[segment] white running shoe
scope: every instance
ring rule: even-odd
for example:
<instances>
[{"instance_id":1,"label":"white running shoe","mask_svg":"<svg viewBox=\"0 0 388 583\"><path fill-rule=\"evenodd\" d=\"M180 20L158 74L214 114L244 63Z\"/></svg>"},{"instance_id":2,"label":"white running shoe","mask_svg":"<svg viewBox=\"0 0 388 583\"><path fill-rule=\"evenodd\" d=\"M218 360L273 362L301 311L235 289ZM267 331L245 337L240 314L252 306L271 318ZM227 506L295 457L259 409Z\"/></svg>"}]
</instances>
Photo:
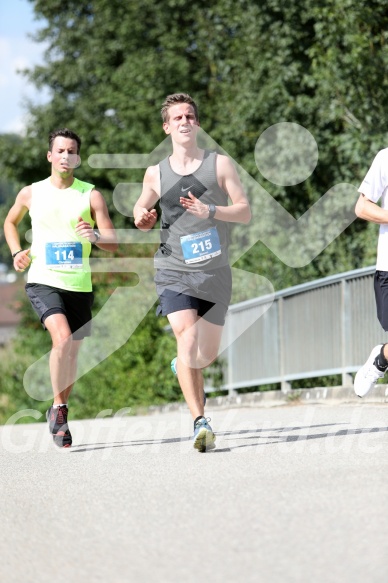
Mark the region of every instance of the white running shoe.
<instances>
[{"instance_id":1,"label":"white running shoe","mask_svg":"<svg viewBox=\"0 0 388 583\"><path fill-rule=\"evenodd\" d=\"M378 380L384 377L386 371L380 371L374 364L375 358L379 355L383 345L381 344L374 347L368 359L361 369L357 373L354 380L354 391L357 396L362 397L366 395L374 386Z\"/></svg>"}]
</instances>

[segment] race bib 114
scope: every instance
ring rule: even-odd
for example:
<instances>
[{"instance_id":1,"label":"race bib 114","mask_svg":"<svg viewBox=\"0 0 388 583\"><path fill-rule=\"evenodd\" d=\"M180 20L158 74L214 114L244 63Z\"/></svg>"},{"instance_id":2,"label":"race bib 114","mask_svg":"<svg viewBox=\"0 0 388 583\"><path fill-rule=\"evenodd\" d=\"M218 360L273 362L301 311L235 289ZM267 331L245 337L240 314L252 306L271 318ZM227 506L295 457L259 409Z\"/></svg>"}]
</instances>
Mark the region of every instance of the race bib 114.
<instances>
[{"instance_id":1,"label":"race bib 114","mask_svg":"<svg viewBox=\"0 0 388 583\"><path fill-rule=\"evenodd\" d=\"M51 242L46 244L46 266L51 269L78 269L82 268L82 244L79 242Z\"/></svg>"}]
</instances>

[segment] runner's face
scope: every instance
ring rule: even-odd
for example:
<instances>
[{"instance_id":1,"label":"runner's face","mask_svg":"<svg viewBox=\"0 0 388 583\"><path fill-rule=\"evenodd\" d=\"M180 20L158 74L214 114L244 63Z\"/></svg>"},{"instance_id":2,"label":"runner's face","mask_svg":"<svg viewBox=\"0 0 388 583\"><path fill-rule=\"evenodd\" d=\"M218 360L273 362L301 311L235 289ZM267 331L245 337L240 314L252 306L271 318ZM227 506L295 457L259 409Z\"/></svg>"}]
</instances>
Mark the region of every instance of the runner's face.
<instances>
[{"instance_id":1,"label":"runner's face","mask_svg":"<svg viewBox=\"0 0 388 583\"><path fill-rule=\"evenodd\" d=\"M49 162L51 162L53 170L62 175L67 175L71 174L74 168L78 166L79 162L79 157L77 153L77 142L73 139L57 136L54 140L52 147L52 151L47 152L47 158Z\"/></svg>"},{"instance_id":2,"label":"runner's face","mask_svg":"<svg viewBox=\"0 0 388 583\"><path fill-rule=\"evenodd\" d=\"M196 119L194 109L191 104L184 103L171 106L168 110L169 118L163 125L164 130L167 135L171 135L176 142L185 143L196 137L198 126L199 128L199 123Z\"/></svg>"}]
</instances>

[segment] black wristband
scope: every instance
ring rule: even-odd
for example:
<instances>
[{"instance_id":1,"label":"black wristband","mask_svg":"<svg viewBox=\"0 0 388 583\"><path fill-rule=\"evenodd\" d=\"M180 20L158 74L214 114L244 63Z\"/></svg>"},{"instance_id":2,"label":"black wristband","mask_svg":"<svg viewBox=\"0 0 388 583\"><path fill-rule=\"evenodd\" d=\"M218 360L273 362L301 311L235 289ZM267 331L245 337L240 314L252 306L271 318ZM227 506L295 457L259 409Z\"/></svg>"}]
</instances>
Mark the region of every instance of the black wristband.
<instances>
[{"instance_id":1,"label":"black wristband","mask_svg":"<svg viewBox=\"0 0 388 583\"><path fill-rule=\"evenodd\" d=\"M19 249L19 250L15 252L12 254L12 258L15 258L17 254L23 251L23 249Z\"/></svg>"},{"instance_id":2,"label":"black wristband","mask_svg":"<svg viewBox=\"0 0 388 583\"><path fill-rule=\"evenodd\" d=\"M209 214L208 218L210 219L213 219L215 215L216 211L216 206L214 204L209 204L208 206L209 210Z\"/></svg>"}]
</instances>

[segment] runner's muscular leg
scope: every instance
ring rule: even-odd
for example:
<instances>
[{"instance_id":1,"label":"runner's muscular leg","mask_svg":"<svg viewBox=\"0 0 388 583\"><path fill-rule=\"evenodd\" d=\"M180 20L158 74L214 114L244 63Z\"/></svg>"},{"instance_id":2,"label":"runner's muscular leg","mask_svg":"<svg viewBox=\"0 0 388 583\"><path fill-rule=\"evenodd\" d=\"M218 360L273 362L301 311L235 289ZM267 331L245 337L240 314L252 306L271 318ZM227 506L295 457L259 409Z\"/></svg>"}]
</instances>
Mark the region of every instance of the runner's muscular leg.
<instances>
[{"instance_id":1,"label":"runner's muscular leg","mask_svg":"<svg viewBox=\"0 0 388 583\"><path fill-rule=\"evenodd\" d=\"M204 382L201 368L197 366L198 342L198 327L197 325L199 318L195 309L188 309L171 313L167 316L177 341L177 355L178 357L177 370L178 379L184 396L193 418L204 415L203 392Z\"/></svg>"},{"instance_id":2,"label":"runner's muscular leg","mask_svg":"<svg viewBox=\"0 0 388 583\"><path fill-rule=\"evenodd\" d=\"M83 340L74 340L65 314L52 314L45 319L45 325L50 334L52 341L52 349L50 355L50 373L54 397L54 404L68 403L67 402L75 381L78 353Z\"/></svg>"},{"instance_id":3,"label":"runner's muscular leg","mask_svg":"<svg viewBox=\"0 0 388 583\"><path fill-rule=\"evenodd\" d=\"M205 368L211 365L217 357L220 345L223 330L223 326L211 323L203 318L200 318L197 325L198 327L198 345L197 366L201 368Z\"/></svg>"}]
</instances>

